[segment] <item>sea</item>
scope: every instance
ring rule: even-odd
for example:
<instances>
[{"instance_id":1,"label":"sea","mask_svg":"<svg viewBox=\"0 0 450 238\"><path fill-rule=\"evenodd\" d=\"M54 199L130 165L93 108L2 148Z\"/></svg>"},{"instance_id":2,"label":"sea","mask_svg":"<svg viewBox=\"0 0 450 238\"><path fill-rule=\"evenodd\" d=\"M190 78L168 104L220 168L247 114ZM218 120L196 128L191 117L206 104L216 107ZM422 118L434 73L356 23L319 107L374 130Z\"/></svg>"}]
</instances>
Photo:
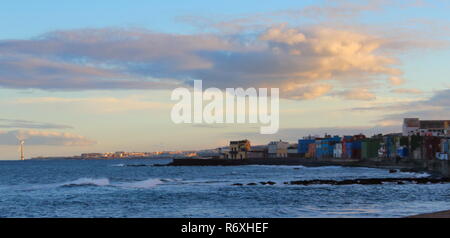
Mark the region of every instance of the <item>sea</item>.
<instances>
[{"instance_id":1,"label":"sea","mask_svg":"<svg viewBox=\"0 0 450 238\"><path fill-rule=\"evenodd\" d=\"M249 165L245 166L184 166L178 167L153 165L170 163L171 159L137 159L133 160L50 160L0 161L0 217L93 217L180 218L203 217L225 218L229 217L262 218L335 217L399 217L450 209L450 184L396 184L388 183L380 185L288 185L283 183L294 180L325 179L339 180L361 178L406 177L423 177L429 174L400 172L392 173L383 169L332 166L322 167ZM234 186L235 183L257 183L258 185ZM263 185L258 182L273 181L275 185Z\"/></svg>"}]
</instances>

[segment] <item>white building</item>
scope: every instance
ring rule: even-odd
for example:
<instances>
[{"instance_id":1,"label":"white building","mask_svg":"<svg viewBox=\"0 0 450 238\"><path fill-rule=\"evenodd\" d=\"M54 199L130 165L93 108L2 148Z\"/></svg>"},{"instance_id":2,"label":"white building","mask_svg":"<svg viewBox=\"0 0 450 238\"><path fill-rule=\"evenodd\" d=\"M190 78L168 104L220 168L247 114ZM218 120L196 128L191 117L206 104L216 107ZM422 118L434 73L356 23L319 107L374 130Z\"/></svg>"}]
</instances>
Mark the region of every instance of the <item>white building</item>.
<instances>
[{"instance_id":1,"label":"white building","mask_svg":"<svg viewBox=\"0 0 450 238\"><path fill-rule=\"evenodd\" d=\"M268 157L271 158L284 158L288 157L288 150L289 144L290 143L279 140L281 141L273 141L268 144Z\"/></svg>"},{"instance_id":2,"label":"white building","mask_svg":"<svg viewBox=\"0 0 450 238\"><path fill-rule=\"evenodd\" d=\"M224 159L228 159L229 158L230 148L231 147L221 147L217 149L219 153L219 157Z\"/></svg>"},{"instance_id":3,"label":"white building","mask_svg":"<svg viewBox=\"0 0 450 238\"><path fill-rule=\"evenodd\" d=\"M336 143L333 149L333 157L336 158L340 158L342 157L343 149L342 143Z\"/></svg>"}]
</instances>

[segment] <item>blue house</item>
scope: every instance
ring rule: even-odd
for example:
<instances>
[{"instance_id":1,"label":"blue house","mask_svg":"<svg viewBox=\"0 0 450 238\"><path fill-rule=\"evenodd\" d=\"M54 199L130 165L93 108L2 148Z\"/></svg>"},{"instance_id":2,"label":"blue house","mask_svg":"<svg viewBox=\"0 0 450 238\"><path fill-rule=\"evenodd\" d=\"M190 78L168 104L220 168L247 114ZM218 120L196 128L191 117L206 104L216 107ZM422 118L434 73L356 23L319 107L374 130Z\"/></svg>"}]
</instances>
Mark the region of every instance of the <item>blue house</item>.
<instances>
[{"instance_id":1,"label":"blue house","mask_svg":"<svg viewBox=\"0 0 450 238\"><path fill-rule=\"evenodd\" d=\"M316 140L316 157L319 158L329 158L333 157L333 153L335 144L341 142L341 137L336 136L334 137L327 137L320 140Z\"/></svg>"},{"instance_id":2,"label":"blue house","mask_svg":"<svg viewBox=\"0 0 450 238\"><path fill-rule=\"evenodd\" d=\"M315 139L302 139L298 140L298 154L303 155L307 153L308 151L309 144L311 144L315 143Z\"/></svg>"}]
</instances>

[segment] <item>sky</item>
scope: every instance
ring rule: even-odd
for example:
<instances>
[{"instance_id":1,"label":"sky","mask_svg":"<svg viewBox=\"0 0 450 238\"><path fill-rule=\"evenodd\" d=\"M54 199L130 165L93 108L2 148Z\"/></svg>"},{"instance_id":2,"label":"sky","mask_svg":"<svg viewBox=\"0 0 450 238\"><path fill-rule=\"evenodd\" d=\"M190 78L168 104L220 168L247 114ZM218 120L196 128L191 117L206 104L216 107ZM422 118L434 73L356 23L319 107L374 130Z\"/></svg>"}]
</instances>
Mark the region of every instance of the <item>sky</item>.
<instances>
[{"instance_id":1,"label":"sky","mask_svg":"<svg viewBox=\"0 0 450 238\"><path fill-rule=\"evenodd\" d=\"M403 117L419 117L425 119L450 119L449 101L450 97L449 65L450 47L450 2L443 0L398 0L392 1L378 0L358 1L354 0L282 1L257 0L216 2L203 0L179 1L121 1L29 1L3 1L0 10L0 109L0 159L18 159L18 138L25 139L25 157L75 155L86 152L149 151L208 149L227 145L229 140L249 138L254 145L280 139L293 142L306 135L374 133L399 132ZM193 80L202 80L205 87L229 88L276 87L280 89L280 131L272 135L259 135L259 124L174 124L170 118L170 112L175 102L169 98L173 89L192 85Z\"/></svg>"}]
</instances>

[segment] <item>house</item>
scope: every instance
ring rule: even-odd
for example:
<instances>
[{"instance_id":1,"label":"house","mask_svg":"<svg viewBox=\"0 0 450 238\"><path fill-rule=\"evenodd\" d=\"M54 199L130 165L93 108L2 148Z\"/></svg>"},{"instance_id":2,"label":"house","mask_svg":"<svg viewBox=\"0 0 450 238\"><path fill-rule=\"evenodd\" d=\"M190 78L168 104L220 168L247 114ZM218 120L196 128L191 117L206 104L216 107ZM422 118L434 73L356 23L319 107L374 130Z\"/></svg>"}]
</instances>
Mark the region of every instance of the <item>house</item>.
<instances>
[{"instance_id":1,"label":"house","mask_svg":"<svg viewBox=\"0 0 450 238\"><path fill-rule=\"evenodd\" d=\"M248 158L254 158L258 159L263 158L267 158L268 149L266 145L260 145L256 146L252 146L250 150L249 150L247 154Z\"/></svg>"},{"instance_id":2,"label":"house","mask_svg":"<svg viewBox=\"0 0 450 238\"><path fill-rule=\"evenodd\" d=\"M334 145L333 152L333 157L336 158L342 158L343 148L343 144L339 142Z\"/></svg>"},{"instance_id":3,"label":"house","mask_svg":"<svg viewBox=\"0 0 450 238\"><path fill-rule=\"evenodd\" d=\"M405 136L417 135L424 136L450 136L450 120L421 120L418 118L404 118L402 130L402 135Z\"/></svg>"},{"instance_id":4,"label":"house","mask_svg":"<svg viewBox=\"0 0 450 238\"><path fill-rule=\"evenodd\" d=\"M228 159L230 154L229 151L230 153L230 147L221 147L217 149L219 153L219 158L224 159Z\"/></svg>"},{"instance_id":5,"label":"house","mask_svg":"<svg viewBox=\"0 0 450 238\"><path fill-rule=\"evenodd\" d=\"M284 158L288 157L288 150L289 144L290 143L279 140L281 141L273 141L268 144L268 154L269 158Z\"/></svg>"},{"instance_id":6,"label":"house","mask_svg":"<svg viewBox=\"0 0 450 238\"><path fill-rule=\"evenodd\" d=\"M306 154L305 153L305 158L315 158L316 154L316 143L312 143L308 145L308 150Z\"/></svg>"},{"instance_id":7,"label":"house","mask_svg":"<svg viewBox=\"0 0 450 238\"><path fill-rule=\"evenodd\" d=\"M296 144L290 144L287 149L288 157L299 157L298 150L298 144L294 143Z\"/></svg>"},{"instance_id":8,"label":"house","mask_svg":"<svg viewBox=\"0 0 450 238\"><path fill-rule=\"evenodd\" d=\"M299 156L306 156L307 152L308 154L309 145L316 142L314 138L304 138L299 140L298 141L298 152Z\"/></svg>"},{"instance_id":9,"label":"house","mask_svg":"<svg viewBox=\"0 0 450 238\"><path fill-rule=\"evenodd\" d=\"M230 150L228 153L227 158L232 159L247 159L248 157L248 152L249 152L251 148L250 141L248 140L241 140L239 141L230 141Z\"/></svg>"},{"instance_id":10,"label":"house","mask_svg":"<svg viewBox=\"0 0 450 238\"><path fill-rule=\"evenodd\" d=\"M381 147L382 138L368 138L363 140L362 139L361 148L361 157L362 159L366 159L377 158L379 155L379 151Z\"/></svg>"},{"instance_id":11,"label":"house","mask_svg":"<svg viewBox=\"0 0 450 238\"><path fill-rule=\"evenodd\" d=\"M332 137L328 135L326 135L325 138L320 139L322 140L316 140L315 145L316 143L316 158L329 158L333 157L334 148L335 144L340 142L341 141L341 137L337 136Z\"/></svg>"}]
</instances>

